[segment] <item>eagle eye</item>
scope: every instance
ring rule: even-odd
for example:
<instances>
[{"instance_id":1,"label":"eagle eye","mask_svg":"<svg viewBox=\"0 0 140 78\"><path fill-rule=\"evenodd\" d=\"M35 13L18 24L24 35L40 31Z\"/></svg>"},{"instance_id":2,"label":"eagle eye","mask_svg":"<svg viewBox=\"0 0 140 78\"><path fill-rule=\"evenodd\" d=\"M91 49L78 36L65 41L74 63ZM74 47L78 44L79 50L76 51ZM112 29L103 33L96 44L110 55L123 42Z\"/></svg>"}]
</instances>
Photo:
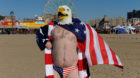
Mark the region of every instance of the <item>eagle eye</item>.
<instances>
[{"instance_id":1,"label":"eagle eye","mask_svg":"<svg viewBox=\"0 0 140 78\"><path fill-rule=\"evenodd\" d=\"M66 10L69 11L69 9Z\"/></svg>"}]
</instances>

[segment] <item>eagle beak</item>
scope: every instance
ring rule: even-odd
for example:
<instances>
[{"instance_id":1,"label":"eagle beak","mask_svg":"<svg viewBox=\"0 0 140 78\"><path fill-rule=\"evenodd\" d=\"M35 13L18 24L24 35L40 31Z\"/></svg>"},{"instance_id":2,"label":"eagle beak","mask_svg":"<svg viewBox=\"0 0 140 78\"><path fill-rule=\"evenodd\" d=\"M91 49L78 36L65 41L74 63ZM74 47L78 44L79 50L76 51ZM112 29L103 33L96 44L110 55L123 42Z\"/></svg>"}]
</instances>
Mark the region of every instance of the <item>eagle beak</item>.
<instances>
[{"instance_id":1,"label":"eagle beak","mask_svg":"<svg viewBox=\"0 0 140 78\"><path fill-rule=\"evenodd\" d=\"M61 6L58 10L58 12L62 12L66 10L62 7Z\"/></svg>"},{"instance_id":2,"label":"eagle beak","mask_svg":"<svg viewBox=\"0 0 140 78\"><path fill-rule=\"evenodd\" d=\"M58 13L56 14L58 14L58 18L59 20L63 20L65 18L69 16L67 15L69 14L65 13L65 8L61 7L58 9Z\"/></svg>"}]
</instances>

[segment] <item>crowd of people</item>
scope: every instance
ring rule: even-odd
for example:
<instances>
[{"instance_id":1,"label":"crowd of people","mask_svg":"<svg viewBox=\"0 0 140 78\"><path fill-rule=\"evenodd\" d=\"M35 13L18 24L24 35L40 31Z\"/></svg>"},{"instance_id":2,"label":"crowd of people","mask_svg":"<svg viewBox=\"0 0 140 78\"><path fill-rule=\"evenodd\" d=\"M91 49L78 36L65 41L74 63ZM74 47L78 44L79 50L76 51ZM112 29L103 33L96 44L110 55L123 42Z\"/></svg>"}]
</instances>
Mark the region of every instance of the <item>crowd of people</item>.
<instances>
[{"instance_id":1,"label":"crowd of people","mask_svg":"<svg viewBox=\"0 0 140 78\"><path fill-rule=\"evenodd\" d=\"M98 34L99 33L108 34L139 34L140 32L140 27L129 26L131 25L123 27L119 25L116 26L108 29L97 29Z\"/></svg>"}]
</instances>

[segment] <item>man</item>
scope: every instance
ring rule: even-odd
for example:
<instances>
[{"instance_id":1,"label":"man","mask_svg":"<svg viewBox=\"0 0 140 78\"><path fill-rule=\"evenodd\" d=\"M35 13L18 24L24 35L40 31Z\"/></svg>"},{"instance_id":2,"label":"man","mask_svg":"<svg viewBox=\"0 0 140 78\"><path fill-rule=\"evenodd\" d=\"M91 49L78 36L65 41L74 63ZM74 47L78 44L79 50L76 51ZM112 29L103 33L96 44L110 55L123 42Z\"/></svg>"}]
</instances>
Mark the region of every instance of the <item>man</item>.
<instances>
[{"instance_id":1,"label":"man","mask_svg":"<svg viewBox=\"0 0 140 78\"><path fill-rule=\"evenodd\" d=\"M54 29L53 28L51 35L52 33L52 41L53 42L49 41L46 43L46 47L47 49L51 49L53 45L52 54L52 58L54 66L53 66L54 68L55 78L60 78L60 76L63 76L63 78L79 78L78 75L78 70L77 65L78 61L77 48L77 39L75 35L71 32L61 27L60 25L68 24L72 24L71 9L66 6L60 6L58 10L58 18L59 20L58 25L56 25ZM63 74L60 74L62 72L58 70L61 69L65 70L69 69L69 72L64 72L62 70ZM66 13L68 14L63 14ZM66 20L68 21L65 21ZM65 73L65 76L64 74Z\"/></svg>"},{"instance_id":2,"label":"man","mask_svg":"<svg viewBox=\"0 0 140 78\"><path fill-rule=\"evenodd\" d=\"M54 74L55 78L79 78L78 73L78 68L77 66L78 62L77 45L77 38L75 34L62 27L64 25L70 25L74 24L72 22L72 16L71 9L67 6L63 5L65 6L60 6L58 10L58 23L52 31L51 34L51 40L48 40L45 45L47 49L52 49L52 58L53 62ZM58 71L61 70L63 71Z\"/></svg>"},{"instance_id":3,"label":"man","mask_svg":"<svg viewBox=\"0 0 140 78\"><path fill-rule=\"evenodd\" d=\"M48 25L40 28L41 29L37 32L37 36L36 38L38 45L42 51L43 50L45 49L46 55L45 59L46 67L46 78L89 78L89 74L88 73L89 71L87 66L92 66L98 64L113 64L116 66L122 66L122 65L119 59L114 53L103 40L96 32L94 29L87 24L82 23L79 19L73 19L71 10L68 6L64 5L59 7L57 12L58 18L58 22L52 22ZM53 68L53 73L52 71Z\"/></svg>"}]
</instances>

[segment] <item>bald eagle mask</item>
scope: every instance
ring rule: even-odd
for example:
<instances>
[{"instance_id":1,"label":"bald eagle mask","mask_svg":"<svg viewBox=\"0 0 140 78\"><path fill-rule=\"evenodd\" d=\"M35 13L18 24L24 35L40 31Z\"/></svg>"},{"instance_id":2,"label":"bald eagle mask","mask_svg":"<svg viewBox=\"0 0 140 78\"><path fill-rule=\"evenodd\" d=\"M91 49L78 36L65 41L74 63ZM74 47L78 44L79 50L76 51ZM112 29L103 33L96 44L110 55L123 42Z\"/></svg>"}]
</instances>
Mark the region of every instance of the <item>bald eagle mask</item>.
<instances>
[{"instance_id":1,"label":"bald eagle mask","mask_svg":"<svg viewBox=\"0 0 140 78\"><path fill-rule=\"evenodd\" d=\"M58 24L63 25L68 24L72 24L72 14L71 10L68 6L64 5L63 6L59 6L57 13L58 19L59 20Z\"/></svg>"}]
</instances>

